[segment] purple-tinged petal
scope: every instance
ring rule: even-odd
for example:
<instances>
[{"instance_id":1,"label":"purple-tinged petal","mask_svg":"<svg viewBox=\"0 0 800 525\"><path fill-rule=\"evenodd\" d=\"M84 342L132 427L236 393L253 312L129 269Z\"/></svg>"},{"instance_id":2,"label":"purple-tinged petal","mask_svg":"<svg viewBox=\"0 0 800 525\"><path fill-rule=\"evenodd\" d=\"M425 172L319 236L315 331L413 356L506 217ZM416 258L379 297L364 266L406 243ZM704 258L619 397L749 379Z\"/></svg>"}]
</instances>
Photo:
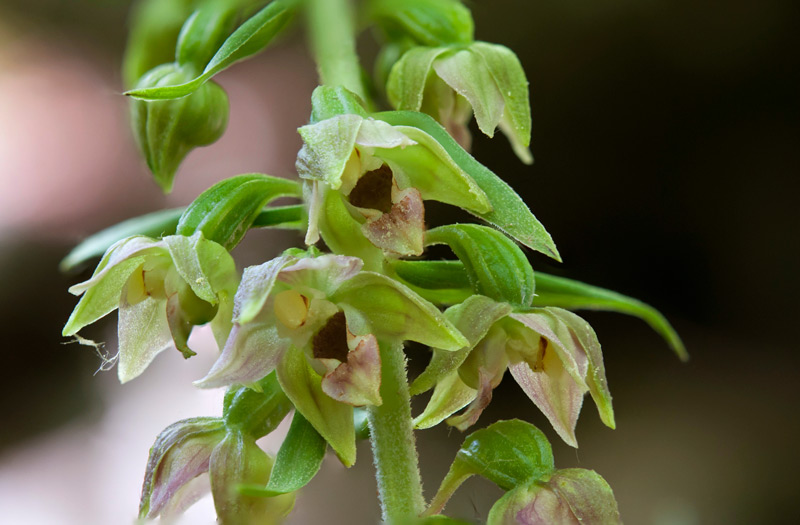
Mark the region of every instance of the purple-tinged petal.
<instances>
[{"instance_id":1,"label":"purple-tinged petal","mask_svg":"<svg viewBox=\"0 0 800 525\"><path fill-rule=\"evenodd\" d=\"M302 258L280 270L278 278L283 282L293 287L306 287L313 290L317 290L324 295L328 295L334 292L340 284L356 275L363 268L363 263L359 258L340 255L327 254L317 257Z\"/></svg>"},{"instance_id":2,"label":"purple-tinged petal","mask_svg":"<svg viewBox=\"0 0 800 525\"><path fill-rule=\"evenodd\" d=\"M256 382L274 370L289 345L289 341L279 336L272 317L266 322L254 322L243 325L235 324L222 353L204 378L194 382L195 386L202 388L215 388L237 384L248 385Z\"/></svg>"},{"instance_id":3,"label":"purple-tinged petal","mask_svg":"<svg viewBox=\"0 0 800 525\"><path fill-rule=\"evenodd\" d=\"M398 192L396 201L392 206L390 212L370 219L362 226L362 231L367 239L382 250L399 255L422 255L424 248L424 233L425 229L424 216L424 206L420 192L414 188L410 188Z\"/></svg>"},{"instance_id":4,"label":"purple-tinged petal","mask_svg":"<svg viewBox=\"0 0 800 525\"><path fill-rule=\"evenodd\" d=\"M552 349L552 345L548 344L541 362L541 369L535 372L527 362L522 361L509 366L509 370L516 381L534 403L541 410L551 423L558 434L568 444L577 448L577 442L574 431L582 404L584 395L587 389L577 384L566 370L557 354Z\"/></svg>"},{"instance_id":5,"label":"purple-tinged petal","mask_svg":"<svg viewBox=\"0 0 800 525\"><path fill-rule=\"evenodd\" d=\"M238 289L235 295L233 311L233 320L241 324L250 322L261 312L271 292L279 273L283 267L291 263L296 258L284 255L257 266L252 266L245 269Z\"/></svg>"},{"instance_id":6,"label":"purple-tinged petal","mask_svg":"<svg viewBox=\"0 0 800 525\"><path fill-rule=\"evenodd\" d=\"M479 370L479 386L477 394L475 398L464 413L458 416L450 417L447 421L448 425L453 426L463 432L468 428L476 423L483 411L488 405L492 398L493 384L492 386L493 373L483 369Z\"/></svg>"},{"instance_id":7,"label":"purple-tinged petal","mask_svg":"<svg viewBox=\"0 0 800 525\"><path fill-rule=\"evenodd\" d=\"M363 120L356 139L356 144L362 148L403 148L417 144L416 142L400 131L394 126L382 121L369 118Z\"/></svg>"},{"instance_id":8,"label":"purple-tinged petal","mask_svg":"<svg viewBox=\"0 0 800 525\"><path fill-rule=\"evenodd\" d=\"M209 463L213 448L224 436L223 422L218 418L206 418L185 419L171 425L161 432L151 449L145 475L140 504L140 517L152 518L157 516L171 504L174 498L181 496L181 488L198 476L208 471Z\"/></svg>"},{"instance_id":9,"label":"purple-tinged petal","mask_svg":"<svg viewBox=\"0 0 800 525\"><path fill-rule=\"evenodd\" d=\"M323 377L321 384L323 391L333 399L355 406L372 405L378 406L383 403L380 395L381 373L381 363L377 339L370 334L360 339L355 348L349 351L347 355L347 361L342 363L334 370Z\"/></svg>"},{"instance_id":10,"label":"purple-tinged petal","mask_svg":"<svg viewBox=\"0 0 800 525\"><path fill-rule=\"evenodd\" d=\"M551 307L550 312L568 326L574 337L575 342L585 353L588 359L588 369L586 379L590 394L595 402L602 421L611 428L615 428L615 422L611 396L606 377L601 346L594 331L586 321L573 313L563 309Z\"/></svg>"}]
</instances>

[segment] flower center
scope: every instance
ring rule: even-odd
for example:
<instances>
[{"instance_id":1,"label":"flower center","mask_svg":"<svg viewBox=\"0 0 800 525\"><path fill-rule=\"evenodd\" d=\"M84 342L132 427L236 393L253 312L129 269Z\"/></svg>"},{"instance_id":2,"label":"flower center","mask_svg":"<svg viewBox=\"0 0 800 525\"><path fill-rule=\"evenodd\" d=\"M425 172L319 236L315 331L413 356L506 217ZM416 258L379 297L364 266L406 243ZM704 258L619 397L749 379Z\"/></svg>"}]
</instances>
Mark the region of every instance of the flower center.
<instances>
[{"instance_id":1,"label":"flower center","mask_svg":"<svg viewBox=\"0 0 800 525\"><path fill-rule=\"evenodd\" d=\"M342 362L346 362L349 349L347 342L347 329L346 320L344 312L339 311L328 319L326 323L313 338L312 343L312 350L314 358L323 359L336 359Z\"/></svg>"},{"instance_id":2,"label":"flower center","mask_svg":"<svg viewBox=\"0 0 800 525\"><path fill-rule=\"evenodd\" d=\"M307 317L309 306L309 299L294 290L287 290L279 293L275 296L274 305L274 312L279 321L289 329L294 329L298 328L304 324Z\"/></svg>"},{"instance_id":3,"label":"flower center","mask_svg":"<svg viewBox=\"0 0 800 525\"><path fill-rule=\"evenodd\" d=\"M393 180L393 174L390 168L385 164L374 170L367 172L361 176L349 195L349 202L354 206L362 208L376 209L384 213L389 213L392 207L392 200L391 196Z\"/></svg>"}]
</instances>

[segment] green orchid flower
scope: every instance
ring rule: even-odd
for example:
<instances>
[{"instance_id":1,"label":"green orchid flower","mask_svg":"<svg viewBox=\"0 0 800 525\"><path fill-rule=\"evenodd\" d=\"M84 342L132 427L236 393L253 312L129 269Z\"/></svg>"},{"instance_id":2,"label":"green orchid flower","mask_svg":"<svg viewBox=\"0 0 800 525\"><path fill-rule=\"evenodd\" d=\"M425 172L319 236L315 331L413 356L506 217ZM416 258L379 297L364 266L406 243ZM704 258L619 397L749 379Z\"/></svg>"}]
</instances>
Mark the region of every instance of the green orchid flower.
<instances>
[{"instance_id":1,"label":"green orchid flower","mask_svg":"<svg viewBox=\"0 0 800 525\"><path fill-rule=\"evenodd\" d=\"M309 207L309 227L306 237L306 244L315 244L321 236L333 251L368 259L369 250L375 247L392 256L419 255L423 252L425 227L423 200L434 200L461 207L474 213L486 213L493 210L487 196L474 180L454 161L441 144L427 133L413 126L393 126L383 121L355 114L343 114L302 127L298 130L304 141L296 163L298 173L305 181L305 190Z\"/></svg>"},{"instance_id":2,"label":"green orchid flower","mask_svg":"<svg viewBox=\"0 0 800 525\"><path fill-rule=\"evenodd\" d=\"M589 392L597 405L602 421L611 428L615 428L614 415L604 369L601 349L593 330L585 321L573 313L554 307L514 309L506 303L499 303L482 296L473 296L465 302L448 309L445 315L470 341L470 346L458 352L435 352L429 367L412 383L411 394L418 394L436 385L431 399L424 412L414 420L417 428L429 428L446 419L449 424L463 430L474 424L491 399L493 391L508 370L527 395L549 420L560 437L569 445L577 447L575 428L585 393ZM469 405L463 414L451 417L453 413Z\"/></svg>"},{"instance_id":3,"label":"green orchid flower","mask_svg":"<svg viewBox=\"0 0 800 525\"><path fill-rule=\"evenodd\" d=\"M290 253L258 266L246 268L234 301L233 328L221 355L206 377L195 383L201 387L218 387L233 384L251 385L274 370L285 393L301 413L329 443L346 465L352 465L355 460L354 406L379 405L383 402L380 395L381 373L380 345L407 340L411 340L453 352L467 345L467 341L435 307L404 286L383 275L362 270L362 261L354 257L336 255L300 256Z\"/></svg>"},{"instance_id":4,"label":"green orchid flower","mask_svg":"<svg viewBox=\"0 0 800 525\"><path fill-rule=\"evenodd\" d=\"M439 47L415 47L407 51L392 67L387 83L387 96L397 110L421 111L435 117L461 145L468 149L471 139L466 125L474 112L479 129L491 138L498 127L506 135L518 157L528 165L533 161L530 151L531 118L527 79L517 56L504 46L482 42L473 42L469 44Z\"/></svg>"},{"instance_id":5,"label":"green orchid flower","mask_svg":"<svg viewBox=\"0 0 800 525\"><path fill-rule=\"evenodd\" d=\"M218 343L224 343L229 332L233 298L239 281L234 262L225 247L204 238L200 231L192 236L172 235L159 240L143 236L133 236L117 242L108 249L91 278L70 288L71 293L82 296L63 329L63 336L74 336L83 328L119 308L118 336L119 344L118 378L124 383L140 375L160 352L174 345L187 358L195 354L186 344L193 326L210 323Z\"/></svg>"}]
</instances>

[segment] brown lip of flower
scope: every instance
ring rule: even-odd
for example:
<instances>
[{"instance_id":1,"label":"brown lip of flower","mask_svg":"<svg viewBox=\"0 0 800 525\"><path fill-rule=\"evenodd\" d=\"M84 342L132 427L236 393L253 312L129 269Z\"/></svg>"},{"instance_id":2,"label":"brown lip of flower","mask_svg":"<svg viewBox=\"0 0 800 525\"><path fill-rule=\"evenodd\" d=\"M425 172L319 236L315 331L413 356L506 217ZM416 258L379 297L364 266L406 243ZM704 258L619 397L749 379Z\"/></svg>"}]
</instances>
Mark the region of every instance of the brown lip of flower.
<instances>
[{"instance_id":1,"label":"brown lip of flower","mask_svg":"<svg viewBox=\"0 0 800 525\"><path fill-rule=\"evenodd\" d=\"M361 208L375 209L384 213L389 213L393 205L392 198L392 189L394 182L394 177L391 169L388 165L384 164L382 166L374 170L369 171L362 175L348 196L348 199L351 205Z\"/></svg>"},{"instance_id":2,"label":"brown lip of flower","mask_svg":"<svg viewBox=\"0 0 800 525\"><path fill-rule=\"evenodd\" d=\"M341 310L331 316L326 323L314 336L312 340L312 353L315 359L335 359L343 363L347 362L347 357L349 352L349 348L347 342L347 328L345 315Z\"/></svg>"}]
</instances>

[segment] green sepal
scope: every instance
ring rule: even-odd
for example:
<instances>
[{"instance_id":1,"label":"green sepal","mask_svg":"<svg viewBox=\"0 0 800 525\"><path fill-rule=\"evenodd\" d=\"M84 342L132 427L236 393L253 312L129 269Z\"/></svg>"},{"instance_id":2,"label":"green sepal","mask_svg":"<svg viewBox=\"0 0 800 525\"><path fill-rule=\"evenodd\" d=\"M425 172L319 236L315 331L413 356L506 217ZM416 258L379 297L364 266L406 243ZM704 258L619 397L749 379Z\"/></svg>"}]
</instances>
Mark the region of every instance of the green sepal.
<instances>
[{"instance_id":1,"label":"green sepal","mask_svg":"<svg viewBox=\"0 0 800 525\"><path fill-rule=\"evenodd\" d=\"M687 361L689 356L678 334L663 315L654 308L636 299L605 289L567 278L536 272L537 295L533 302L533 306L555 306L571 310L578 310L583 309L609 311L631 315L643 320L655 331L664 338L671 348L682 361Z\"/></svg>"},{"instance_id":2,"label":"green sepal","mask_svg":"<svg viewBox=\"0 0 800 525\"><path fill-rule=\"evenodd\" d=\"M483 476L505 490L510 490L524 483L540 479L551 474L554 470L554 461L550 444L544 434L534 426L526 422L515 419L504 421L499 421L485 428L472 433L465 440L425 514L431 514L440 512L457 488L468 478L475 474Z\"/></svg>"},{"instance_id":3,"label":"green sepal","mask_svg":"<svg viewBox=\"0 0 800 525\"><path fill-rule=\"evenodd\" d=\"M344 308L346 312L350 309L355 317L362 316L366 318L373 333L380 339L391 340L411 340L445 350L458 350L469 344L466 339L441 313L434 305L420 297L411 290L398 282L378 273L363 271L347 281L331 296L331 300Z\"/></svg>"},{"instance_id":4,"label":"green sepal","mask_svg":"<svg viewBox=\"0 0 800 525\"><path fill-rule=\"evenodd\" d=\"M443 147L460 168L472 178L486 195L493 210L485 213L470 212L495 226L527 247L560 261L560 256L550 235L516 192L496 175L476 160L455 141L440 124L427 114L409 111L392 111L372 114L375 118L396 126L412 126L420 129L432 137Z\"/></svg>"},{"instance_id":5,"label":"green sepal","mask_svg":"<svg viewBox=\"0 0 800 525\"><path fill-rule=\"evenodd\" d=\"M470 11L458 0L374 0L372 4L371 16L375 19L391 40L411 38L419 44L432 46L454 44L465 44L472 41L474 33L474 24Z\"/></svg>"},{"instance_id":6,"label":"green sepal","mask_svg":"<svg viewBox=\"0 0 800 525\"><path fill-rule=\"evenodd\" d=\"M312 124L340 115L349 114L354 114L366 118L368 115L364 107L364 101L356 94L342 86L331 86L323 85L314 89L311 99L312 107L310 122Z\"/></svg>"},{"instance_id":7,"label":"green sepal","mask_svg":"<svg viewBox=\"0 0 800 525\"><path fill-rule=\"evenodd\" d=\"M193 9L194 0L142 0L134 5L122 68L124 85L129 88L133 87L142 75L157 66L173 60L177 40L182 26Z\"/></svg>"},{"instance_id":8,"label":"green sepal","mask_svg":"<svg viewBox=\"0 0 800 525\"><path fill-rule=\"evenodd\" d=\"M295 347L290 347L277 367L277 376L282 388L296 408L328 443L346 467L352 466L356 459L355 432L352 406L334 400L323 392L321 385L322 378L308 363L303 352Z\"/></svg>"},{"instance_id":9,"label":"green sepal","mask_svg":"<svg viewBox=\"0 0 800 525\"><path fill-rule=\"evenodd\" d=\"M180 100L131 100L131 121L136 140L143 156L156 181L166 194L171 191L175 174L180 164L193 148L211 144L221 137L227 125L229 110L228 98L224 90L216 83L210 82ZM140 79L138 86L157 89L161 86L183 81L191 75L191 71L172 62L157 67L147 73Z\"/></svg>"},{"instance_id":10,"label":"green sepal","mask_svg":"<svg viewBox=\"0 0 800 525\"><path fill-rule=\"evenodd\" d=\"M386 86L387 96L393 107L402 110L420 111L422 107L425 89L432 71L434 61L450 49L445 47L415 47L404 53L394 65L388 77Z\"/></svg>"},{"instance_id":11,"label":"green sepal","mask_svg":"<svg viewBox=\"0 0 800 525\"><path fill-rule=\"evenodd\" d=\"M236 12L236 5L228 0L206 0L185 20L177 40L175 56L176 62L182 65L186 64L191 65L200 70L206 65L233 28Z\"/></svg>"},{"instance_id":12,"label":"green sepal","mask_svg":"<svg viewBox=\"0 0 800 525\"><path fill-rule=\"evenodd\" d=\"M231 388L226 392L223 404L223 418L227 428L240 430L257 439L274 431L280 423L293 408L291 403L280 387L274 371L255 384L248 387L239 386Z\"/></svg>"},{"instance_id":13,"label":"green sepal","mask_svg":"<svg viewBox=\"0 0 800 525\"><path fill-rule=\"evenodd\" d=\"M487 334L492 326L501 319L507 316L513 310L509 304L495 301L487 297L479 295L474 295L462 303L448 308L445 312L445 316L467 339L470 345L456 352L447 352L436 349L428 366L412 383L410 389L412 395L420 394L434 387L438 380L456 370L464 361L472 350ZM443 419L465 405L462 405L444 416L439 421ZM429 413L428 407L424 412Z\"/></svg>"},{"instance_id":14,"label":"green sepal","mask_svg":"<svg viewBox=\"0 0 800 525\"><path fill-rule=\"evenodd\" d=\"M181 217L176 230L179 235L189 236L201 230L205 238L213 241L230 250L237 245L266 205L271 201L280 197L302 197L302 186L296 181L255 173L235 176L219 182L205 191L192 202Z\"/></svg>"},{"instance_id":15,"label":"green sepal","mask_svg":"<svg viewBox=\"0 0 800 525\"><path fill-rule=\"evenodd\" d=\"M424 429L431 428L466 406L476 398L477 390L469 386L461 380L456 370L444 375L437 375L434 391L423 412L413 419L414 429ZM459 359L463 360L467 356L457 355L449 360L446 365ZM416 391L422 391L423 386L413 385ZM453 354L461 354L461 352L453 352ZM433 376L435 374L429 374L428 378Z\"/></svg>"},{"instance_id":16,"label":"green sepal","mask_svg":"<svg viewBox=\"0 0 800 525\"><path fill-rule=\"evenodd\" d=\"M74 270L90 259L103 255L112 245L123 239L137 235L141 235L154 238L174 234L179 219L185 208L175 208L153 212L120 222L88 237L70 251L68 255L62 259L59 265L60 272L68 272Z\"/></svg>"},{"instance_id":17,"label":"green sepal","mask_svg":"<svg viewBox=\"0 0 800 525\"><path fill-rule=\"evenodd\" d=\"M237 62L263 50L286 26L293 16L295 9L293 0L274 0L237 28L223 43L205 67L202 73L194 79L151 87L134 88L123 94L139 99L152 100L174 99L188 96L215 75Z\"/></svg>"},{"instance_id":18,"label":"green sepal","mask_svg":"<svg viewBox=\"0 0 800 525\"><path fill-rule=\"evenodd\" d=\"M319 471L327 449L327 444L325 440L304 417L300 412L296 410L289 431L280 448L268 482L266 487L249 485L240 487L240 491L245 495L271 497L296 491L308 484Z\"/></svg>"},{"instance_id":19,"label":"green sepal","mask_svg":"<svg viewBox=\"0 0 800 525\"><path fill-rule=\"evenodd\" d=\"M533 271L525 255L514 242L498 231L485 226L470 224L453 224L439 227L428 231L426 235L426 245L447 244L464 264L466 272L475 292L499 301L522 307L530 306L534 297L535 282Z\"/></svg>"},{"instance_id":20,"label":"green sepal","mask_svg":"<svg viewBox=\"0 0 800 525\"><path fill-rule=\"evenodd\" d=\"M212 305L216 305L221 299L220 294L225 292L232 301L238 283L238 279L234 262L228 251L218 243L204 238L202 232L197 232L190 236L177 235L165 237L163 240L170 253L176 269L180 275L189 285L198 297Z\"/></svg>"}]
</instances>

